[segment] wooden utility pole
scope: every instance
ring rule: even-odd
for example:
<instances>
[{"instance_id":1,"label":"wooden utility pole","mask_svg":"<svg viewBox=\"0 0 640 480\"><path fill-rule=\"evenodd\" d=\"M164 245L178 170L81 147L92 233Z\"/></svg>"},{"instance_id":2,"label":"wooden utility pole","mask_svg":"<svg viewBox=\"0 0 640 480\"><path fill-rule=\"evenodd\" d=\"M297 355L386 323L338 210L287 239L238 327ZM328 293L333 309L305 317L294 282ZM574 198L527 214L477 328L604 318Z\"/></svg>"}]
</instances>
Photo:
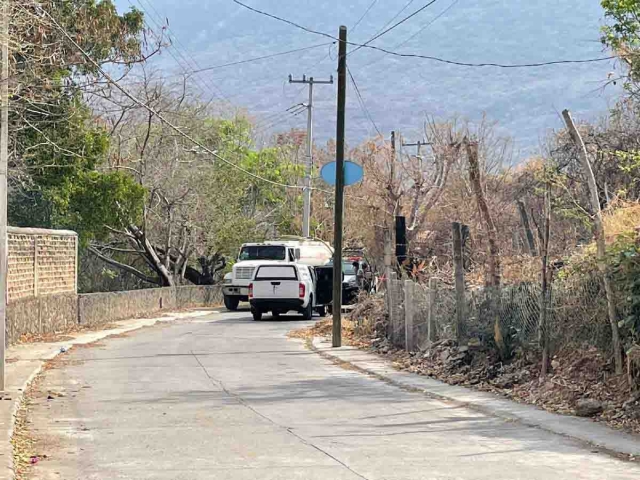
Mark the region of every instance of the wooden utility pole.
<instances>
[{"instance_id":1,"label":"wooden utility pole","mask_svg":"<svg viewBox=\"0 0 640 480\"><path fill-rule=\"evenodd\" d=\"M437 298L438 280L434 277L429 278L428 307L428 340L431 344L436 341L436 306Z\"/></svg>"},{"instance_id":2,"label":"wooden utility pole","mask_svg":"<svg viewBox=\"0 0 640 480\"><path fill-rule=\"evenodd\" d=\"M301 84L305 84L309 85L309 92L308 103L306 106L308 115L307 118L307 157L305 167L305 173L303 195L303 237L310 237L311 198L311 175L313 164L313 90L314 84L333 84L333 76L328 80L316 80L312 77L307 78L304 74L301 80L295 80L289 74L289 83Z\"/></svg>"},{"instance_id":3,"label":"wooden utility pole","mask_svg":"<svg viewBox=\"0 0 640 480\"><path fill-rule=\"evenodd\" d=\"M550 186L547 180L544 201L545 201L544 212L544 221L542 237L542 245L541 270L542 274L541 289L540 322L539 328L540 334L540 341L542 349L542 363L540 376L541 378L547 375L549 366L550 346L549 317L549 296L550 280L548 260L549 255L551 212L550 190Z\"/></svg>"},{"instance_id":4,"label":"wooden utility pole","mask_svg":"<svg viewBox=\"0 0 640 480\"><path fill-rule=\"evenodd\" d=\"M0 35L2 63L0 85L1 108L0 115L0 242L0 374L0 391L5 391L5 358L6 340L5 335L6 327L7 291L8 257L7 216L7 184L8 162L8 110L9 54L8 44L9 26L9 15L8 0L3 0L1 8Z\"/></svg>"},{"instance_id":5,"label":"wooden utility pole","mask_svg":"<svg viewBox=\"0 0 640 480\"><path fill-rule=\"evenodd\" d=\"M528 250L530 255L535 257L537 254L534 236L532 232L530 224L529 219L524 202L518 199L517 204L523 227L524 228L527 241Z\"/></svg>"},{"instance_id":6,"label":"wooden utility pole","mask_svg":"<svg viewBox=\"0 0 640 480\"><path fill-rule=\"evenodd\" d=\"M464 345L466 336L465 327L465 290L464 273L463 256L462 235L461 224L457 222L452 222L453 251L454 268L455 282L456 314L456 339L459 346Z\"/></svg>"},{"instance_id":7,"label":"wooden utility pole","mask_svg":"<svg viewBox=\"0 0 640 480\"><path fill-rule=\"evenodd\" d=\"M588 185L590 205L593 211L593 230L597 248L597 263L604 285L608 307L608 314L612 332L612 342L616 373L623 374L623 363L619 332L615 307L615 300L606 262L606 254L605 233L597 186L593 172L588 157L586 147L582 138L576 127L569 111L565 109L562 113L569 132L578 150L578 156Z\"/></svg>"},{"instance_id":8,"label":"wooden utility pole","mask_svg":"<svg viewBox=\"0 0 640 480\"><path fill-rule=\"evenodd\" d=\"M337 115L336 146L336 176L335 199L334 241L333 302L333 314L332 347L340 347L342 342L341 331L342 289L342 253L343 231L344 183L345 128L346 84L346 71L347 65L346 61L347 49L347 26L341 26L339 32Z\"/></svg>"}]
</instances>

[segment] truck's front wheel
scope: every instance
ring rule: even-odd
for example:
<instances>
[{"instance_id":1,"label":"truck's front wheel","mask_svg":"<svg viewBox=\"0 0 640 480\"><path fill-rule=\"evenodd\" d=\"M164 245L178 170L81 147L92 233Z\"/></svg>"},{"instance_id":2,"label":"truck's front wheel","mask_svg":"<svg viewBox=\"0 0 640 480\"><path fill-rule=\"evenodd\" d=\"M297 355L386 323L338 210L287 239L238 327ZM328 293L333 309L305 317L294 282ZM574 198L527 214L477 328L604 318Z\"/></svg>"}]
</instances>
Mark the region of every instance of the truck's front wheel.
<instances>
[{"instance_id":1,"label":"truck's front wheel","mask_svg":"<svg viewBox=\"0 0 640 480\"><path fill-rule=\"evenodd\" d=\"M227 309L231 311L236 311L238 308L239 302L239 298L235 297L224 296L224 304Z\"/></svg>"}]
</instances>

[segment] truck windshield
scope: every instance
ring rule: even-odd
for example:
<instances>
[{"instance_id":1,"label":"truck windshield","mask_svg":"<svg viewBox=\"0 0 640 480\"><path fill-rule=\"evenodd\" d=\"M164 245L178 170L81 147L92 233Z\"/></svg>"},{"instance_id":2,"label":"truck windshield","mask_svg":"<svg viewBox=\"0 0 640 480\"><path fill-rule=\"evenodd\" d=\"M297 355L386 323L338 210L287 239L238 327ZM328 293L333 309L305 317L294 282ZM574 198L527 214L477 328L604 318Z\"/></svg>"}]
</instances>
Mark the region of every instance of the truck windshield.
<instances>
[{"instance_id":1,"label":"truck windshield","mask_svg":"<svg viewBox=\"0 0 640 480\"><path fill-rule=\"evenodd\" d=\"M285 246L274 246L268 245L266 246L250 246L242 247L238 259L239 261L250 260L285 260Z\"/></svg>"}]
</instances>

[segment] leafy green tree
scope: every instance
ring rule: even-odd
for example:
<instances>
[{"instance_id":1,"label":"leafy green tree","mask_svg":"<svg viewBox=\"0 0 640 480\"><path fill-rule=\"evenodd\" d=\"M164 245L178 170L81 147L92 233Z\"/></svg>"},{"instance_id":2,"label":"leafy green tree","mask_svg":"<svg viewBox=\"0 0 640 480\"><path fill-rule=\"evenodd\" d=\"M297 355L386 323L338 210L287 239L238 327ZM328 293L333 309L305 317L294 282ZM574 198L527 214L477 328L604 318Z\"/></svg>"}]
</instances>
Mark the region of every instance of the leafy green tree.
<instances>
[{"instance_id":1,"label":"leafy green tree","mask_svg":"<svg viewBox=\"0 0 640 480\"><path fill-rule=\"evenodd\" d=\"M605 16L608 21L606 25L602 27L602 34L601 41L615 52L629 67L629 82L626 87L631 88L633 83L637 81L640 77L640 1L636 0L602 0L601 4L605 12Z\"/></svg>"},{"instance_id":2,"label":"leafy green tree","mask_svg":"<svg viewBox=\"0 0 640 480\"><path fill-rule=\"evenodd\" d=\"M42 2L27 0L12 12L11 33L12 39L10 137L11 141L9 219L13 225L55 228L64 227L78 230L84 242L106 236L105 225L120 226L127 221L140 219L144 190L131 176L121 172L106 172L98 170L107 160L110 150L109 131L97 122L85 100L109 87L101 79L97 68L70 44L56 24L41 12L46 10L55 20L100 65L129 66L144 59L143 22L142 12L134 9L120 16L111 0L50 0Z\"/></svg>"}]
</instances>

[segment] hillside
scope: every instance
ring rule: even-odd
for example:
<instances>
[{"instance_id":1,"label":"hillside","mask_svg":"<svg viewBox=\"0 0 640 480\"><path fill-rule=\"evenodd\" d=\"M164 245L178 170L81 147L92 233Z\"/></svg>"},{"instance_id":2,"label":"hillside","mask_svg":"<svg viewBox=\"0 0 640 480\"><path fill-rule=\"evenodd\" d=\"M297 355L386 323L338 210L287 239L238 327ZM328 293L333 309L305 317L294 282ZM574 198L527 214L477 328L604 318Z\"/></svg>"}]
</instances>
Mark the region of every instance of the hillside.
<instances>
[{"instance_id":1,"label":"hillside","mask_svg":"<svg viewBox=\"0 0 640 480\"><path fill-rule=\"evenodd\" d=\"M602 114L618 93L617 87L602 88L614 66L611 62L551 66L525 69L468 68L425 60L394 57L362 48L350 58L349 64L370 112L379 129L386 134L392 129L401 129L407 137L417 133L426 113L442 116L457 114L475 120L485 112L515 138L520 157L535 149L547 131L561 126L560 109L569 107L579 119L593 119ZM465 62L527 63L569 59L585 59L605 56L598 40L603 15L598 1L588 0L574 2L507 0L441 0L373 44L407 53L417 53ZM131 0L147 12L150 26L166 17L181 52L190 52L201 67L217 65L322 43L325 39L246 10L229 0L187 0L180 2L141 0ZM290 55L200 73L199 80L211 94L211 84L236 106L242 106L262 118L282 120L275 128L304 125L303 115L293 117L284 113L288 107L305 100L306 90L299 85L287 85L287 74L326 77L334 71L335 49L321 47ZM325 32L336 34L340 23L352 27L370 5L372 0L333 1L283 0L275 2L247 0L249 4ZM349 38L357 42L366 41L406 5L410 4L398 19L424 5L423 1L388 0L377 2ZM334 93L331 87L317 87L316 139L321 142L334 135ZM361 110L353 90L349 84L348 140L353 143L376 131ZM166 51L158 60L165 69L176 69L176 63ZM129 9L132 2L119 0L119 9Z\"/></svg>"}]
</instances>

